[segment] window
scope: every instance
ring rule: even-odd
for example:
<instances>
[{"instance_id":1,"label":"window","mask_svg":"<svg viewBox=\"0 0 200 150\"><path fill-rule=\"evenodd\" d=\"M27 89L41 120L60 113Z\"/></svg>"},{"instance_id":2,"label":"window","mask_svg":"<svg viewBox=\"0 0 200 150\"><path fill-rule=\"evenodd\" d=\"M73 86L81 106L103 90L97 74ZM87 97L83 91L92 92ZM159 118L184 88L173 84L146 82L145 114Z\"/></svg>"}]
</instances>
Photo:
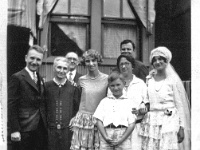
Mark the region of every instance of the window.
<instances>
[{"instance_id":1,"label":"window","mask_svg":"<svg viewBox=\"0 0 200 150\"><path fill-rule=\"evenodd\" d=\"M126 39L131 39L136 45L137 33L137 27L135 22L135 18L127 2L127 0L103 0L103 7L102 24L103 36L102 34L103 44L103 52L104 58L117 58L120 54L120 42Z\"/></svg>"},{"instance_id":2,"label":"window","mask_svg":"<svg viewBox=\"0 0 200 150\"><path fill-rule=\"evenodd\" d=\"M67 52L72 51L73 51L79 54L79 56L88 48L89 36L88 38L89 30L89 0L59 0L56 5L51 14L50 24L49 45L50 51L47 56L65 56Z\"/></svg>"},{"instance_id":3,"label":"window","mask_svg":"<svg viewBox=\"0 0 200 150\"><path fill-rule=\"evenodd\" d=\"M138 37L139 39L138 30L139 30L134 16L126 0L59 0L51 13L50 23L49 46L50 51L48 52L48 56L56 56L60 55L64 56L67 52L71 51L75 51L80 55L86 50L90 48L96 49L103 55L105 64L116 64L116 59L120 53L120 42L126 39L131 39L138 47Z\"/></svg>"}]
</instances>

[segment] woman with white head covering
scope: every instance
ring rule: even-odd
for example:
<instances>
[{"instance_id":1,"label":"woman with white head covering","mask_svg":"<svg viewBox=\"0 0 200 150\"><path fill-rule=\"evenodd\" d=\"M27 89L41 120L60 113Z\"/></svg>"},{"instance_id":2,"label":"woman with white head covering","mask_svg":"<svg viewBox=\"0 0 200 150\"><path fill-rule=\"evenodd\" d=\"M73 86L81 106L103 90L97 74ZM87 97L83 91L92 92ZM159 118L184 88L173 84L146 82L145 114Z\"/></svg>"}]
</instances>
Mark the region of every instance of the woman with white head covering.
<instances>
[{"instance_id":1,"label":"woman with white head covering","mask_svg":"<svg viewBox=\"0 0 200 150\"><path fill-rule=\"evenodd\" d=\"M140 134L143 140L142 145L142 150L191 150L190 131L190 108L189 101L186 94L184 87L181 80L170 63L172 56L171 52L165 47L158 47L151 51L150 62L153 67L153 69L147 77L148 93L148 98L150 102L150 110L145 116L141 124Z\"/></svg>"}]
</instances>

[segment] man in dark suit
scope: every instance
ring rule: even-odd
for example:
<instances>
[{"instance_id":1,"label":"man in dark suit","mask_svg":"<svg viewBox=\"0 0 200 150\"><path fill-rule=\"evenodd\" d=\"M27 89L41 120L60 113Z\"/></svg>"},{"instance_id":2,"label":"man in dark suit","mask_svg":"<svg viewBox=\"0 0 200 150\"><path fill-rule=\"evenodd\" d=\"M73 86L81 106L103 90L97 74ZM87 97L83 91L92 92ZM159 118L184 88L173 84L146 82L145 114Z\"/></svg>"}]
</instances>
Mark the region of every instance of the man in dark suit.
<instances>
[{"instance_id":1,"label":"man in dark suit","mask_svg":"<svg viewBox=\"0 0 200 150\"><path fill-rule=\"evenodd\" d=\"M47 123L46 120L46 113L45 102L43 94L44 90L44 84L42 79L38 72L38 68L41 66L44 53L44 51L41 47L37 45L32 45L29 49L26 56L25 55L26 66L24 69L12 75L10 81L8 85L8 119L10 127L11 133L11 140L13 145L13 149L26 150L46 150L46 129L45 127Z\"/></svg>"},{"instance_id":2,"label":"man in dark suit","mask_svg":"<svg viewBox=\"0 0 200 150\"><path fill-rule=\"evenodd\" d=\"M53 69L54 73L54 77L53 80L46 82L45 86L46 88L46 92L47 112L48 120L47 118L48 126L48 150L70 150L71 141L72 135L72 131L71 131L69 126L70 120L74 117L77 112L79 108L80 96L80 92L78 88L78 87L72 85L66 78L66 74L68 71L68 63L65 57L56 57L54 61Z\"/></svg>"},{"instance_id":3,"label":"man in dark suit","mask_svg":"<svg viewBox=\"0 0 200 150\"><path fill-rule=\"evenodd\" d=\"M67 74L67 79L72 82L75 82L77 85L79 77L83 75L77 72L77 67L79 63L79 59L77 53L73 52L70 52L66 54L66 58L69 64L69 72Z\"/></svg>"},{"instance_id":4,"label":"man in dark suit","mask_svg":"<svg viewBox=\"0 0 200 150\"><path fill-rule=\"evenodd\" d=\"M147 76L149 72L148 69L141 61L137 60L136 59L136 54L135 45L132 41L127 39L127 40L122 41L120 45L120 53L123 54L131 54L135 60L135 67L133 71L134 75L135 75L139 78L143 80L145 83L146 81L146 76Z\"/></svg>"}]
</instances>

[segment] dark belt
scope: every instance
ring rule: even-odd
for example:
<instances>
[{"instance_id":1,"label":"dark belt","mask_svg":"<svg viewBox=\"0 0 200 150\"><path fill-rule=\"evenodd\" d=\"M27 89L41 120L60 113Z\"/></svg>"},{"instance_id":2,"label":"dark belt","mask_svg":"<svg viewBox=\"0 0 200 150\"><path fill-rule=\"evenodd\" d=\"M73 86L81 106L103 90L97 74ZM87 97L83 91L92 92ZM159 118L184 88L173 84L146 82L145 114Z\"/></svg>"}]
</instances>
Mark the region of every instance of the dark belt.
<instances>
[{"instance_id":1,"label":"dark belt","mask_svg":"<svg viewBox=\"0 0 200 150\"><path fill-rule=\"evenodd\" d=\"M113 124L108 124L110 125L106 126L106 128L126 128L126 126L122 125L118 125L117 127Z\"/></svg>"},{"instance_id":2,"label":"dark belt","mask_svg":"<svg viewBox=\"0 0 200 150\"><path fill-rule=\"evenodd\" d=\"M141 123L142 121L142 119L139 119L138 121L137 119L135 123L138 124L136 123Z\"/></svg>"}]
</instances>

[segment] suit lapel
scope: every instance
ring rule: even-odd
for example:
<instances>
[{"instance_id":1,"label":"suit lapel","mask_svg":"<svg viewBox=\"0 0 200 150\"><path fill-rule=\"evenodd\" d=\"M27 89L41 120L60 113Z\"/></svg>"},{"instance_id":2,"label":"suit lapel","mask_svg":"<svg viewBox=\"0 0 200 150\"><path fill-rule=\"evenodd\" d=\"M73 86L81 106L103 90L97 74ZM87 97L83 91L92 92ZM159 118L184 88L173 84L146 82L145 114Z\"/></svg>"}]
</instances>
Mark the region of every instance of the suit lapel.
<instances>
[{"instance_id":1,"label":"suit lapel","mask_svg":"<svg viewBox=\"0 0 200 150\"><path fill-rule=\"evenodd\" d=\"M32 79L27 71L24 69L22 73L22 75L23 75L25 80L35 89L38 91L38 88L36 84Z\"/></svg>"}]
</instances>

